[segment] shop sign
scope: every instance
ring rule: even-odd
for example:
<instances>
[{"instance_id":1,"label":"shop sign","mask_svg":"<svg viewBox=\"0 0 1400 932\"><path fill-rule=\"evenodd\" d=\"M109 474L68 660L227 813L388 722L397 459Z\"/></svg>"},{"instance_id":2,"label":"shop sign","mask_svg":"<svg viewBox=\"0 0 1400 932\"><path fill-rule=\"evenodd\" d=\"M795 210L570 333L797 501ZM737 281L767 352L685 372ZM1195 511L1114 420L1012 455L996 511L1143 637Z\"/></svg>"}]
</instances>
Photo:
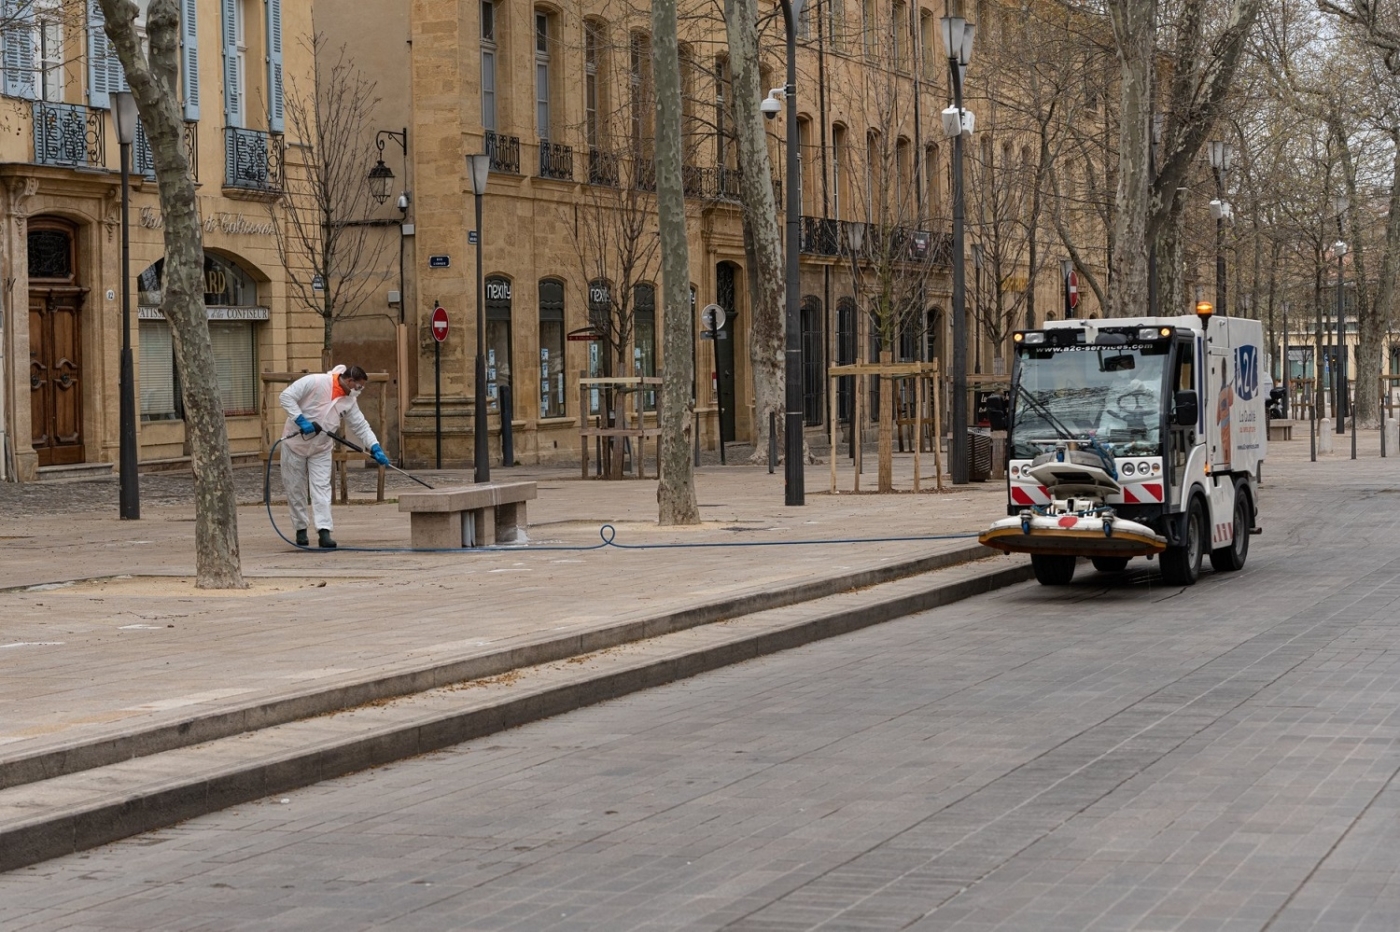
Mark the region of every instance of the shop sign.
<instances>
[{"instance_id":1,"label":"shop sign","mask_svg":"<svg viewBox=\"0 0 1400 932\"><path fill-rule=\"evenodd\" d=\"M273 236L277 230L272 220L250 219L240 213L220 212L202 219L203 233L222 233L227 235ZM144 207L140 210L139 223L147 229L161 229L165 226L163 214L158 208Z\"/></svg>"},{"instance_id":2,"label":"shop sign","mask_svg":"<svg viewBox=\"0 0 1400 932\"><path fill-rule=\"evenodd\" d=\"M248 307L206 306L207 319L211 321L266 321L270 319L270 310L265 307ZM137 320L166 320L159 307L142 306L138 308Z\"/></svg>"}]
</instances>

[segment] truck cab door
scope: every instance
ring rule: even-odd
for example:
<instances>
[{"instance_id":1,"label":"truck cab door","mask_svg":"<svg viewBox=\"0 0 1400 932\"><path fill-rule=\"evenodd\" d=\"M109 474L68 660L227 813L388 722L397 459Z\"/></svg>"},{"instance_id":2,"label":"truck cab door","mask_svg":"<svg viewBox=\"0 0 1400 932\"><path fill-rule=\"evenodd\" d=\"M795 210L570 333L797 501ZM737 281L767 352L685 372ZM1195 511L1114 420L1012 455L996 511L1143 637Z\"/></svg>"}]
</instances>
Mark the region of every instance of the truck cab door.
<instances>
[{"instance_id":1,"label":"truck cab door","mask_svg":"<svg viewBox=\"0 0 1400 932\"><path fill-rule=\"evenodd\" d=\"M1168 493L1165 499L1169 506L1177 506L1182 500L1182 486L1190 453L1197 444L1199 417L1197 424L1185 425L1176 424L1175 410L1168 410L1167 415L1168 433L1165 453ZM1197 342L1192 334L1185 334L1177 339L1170 364L1168 399L1174 398L1177 391L1198 391L1198 355Z\"/></svg>"}]
</instances>

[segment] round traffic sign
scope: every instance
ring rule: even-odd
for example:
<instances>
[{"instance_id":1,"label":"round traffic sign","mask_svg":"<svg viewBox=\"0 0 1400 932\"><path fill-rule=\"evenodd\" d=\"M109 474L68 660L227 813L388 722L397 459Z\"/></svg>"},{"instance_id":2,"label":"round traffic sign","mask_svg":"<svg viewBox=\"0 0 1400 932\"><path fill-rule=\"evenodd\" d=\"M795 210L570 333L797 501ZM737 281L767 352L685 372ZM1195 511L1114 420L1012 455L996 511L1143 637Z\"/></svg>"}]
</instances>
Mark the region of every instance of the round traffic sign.
<instances>
[{"instance_id":1,"label":"round traffic sign","mask_svg":"<svg viewBox=\"0 0 1400 932\"><path fill-rule=\"evenodd\" d=\"M431 330L433 338L440 343L445 340L449 329L448 315L446 309L440 306L436 306L433 310L431 321Z\"/></svg>"},{"instance_id":2,"label":"round traffic sign","mask_svg":"<svg viewBox=\"0 0 1400 932\"><path fill-rule=\"evenodd\" d=\"M1073 308L1077 307L1079 301L1078 278L1076 270L1070 270L1067 281L1069 306Z\"/></svg>"}]
</instances>

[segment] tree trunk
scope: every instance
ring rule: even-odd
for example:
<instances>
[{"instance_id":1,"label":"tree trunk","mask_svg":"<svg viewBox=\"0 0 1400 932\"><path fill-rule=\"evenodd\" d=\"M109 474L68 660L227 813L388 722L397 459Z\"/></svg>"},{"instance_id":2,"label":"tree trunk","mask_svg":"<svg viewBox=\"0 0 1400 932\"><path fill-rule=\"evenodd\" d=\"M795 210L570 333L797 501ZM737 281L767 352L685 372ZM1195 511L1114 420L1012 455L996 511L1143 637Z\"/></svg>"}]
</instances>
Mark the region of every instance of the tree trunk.
<instances>
[{"instance_id":1,"label":"tree trunk","mask_svg":"<svg viewBox=\"0 0 1400 932\"><path fill-rule=\"evenodd\" d=\"M1148 221L1151 184L1149 154L1152 107L1151 79L1155 45L1156 0L1112 0L1109 7L1120 63L1120 92L1119 167L1113 230L1115 249L1111 260L1106 317L1124 317L1145 314L1148 304Z\"/></svg>"},{"instance_id":2,"label":"tree trunk","mask_svg":"<svg viewBox=\"0 0 1400 932\"><path fill-rule=\"evenodd\" d=\"M1381 332L1390 328L1393 318L1397 279L1397 267L1400 263L1400 130L1392 129L1389 133L1393 147L1392 158L1392 177L1383 251L1380 265L1373 318L1377 333L1374 337L1375 352L1374 359L1368 358L1364 351L1358 357L1358 377L1370 379L1370 385L1375 387L1375 392L1367 392L1367 396L1374 394L1379 403L1379 377L1382 371L1383 361L1381 357ZM1367 423L1379 423L1383 427L1384 409L1368 411L1362 407L1358 392L1358 418L1367 417ZM1364 347L1367 335L1364 331L1361 335Z\"/></svg>"},{"instance_id":3,"label":"tree trunk","mask_svg":"<svg viewBox=\"0 0 1400 932\"><path fill-rule=\"evenodd\" d=\"M689 390L693 379L694 314L690 302L690 279L684 196L682 185L681 117L682 109L677 31L676 0L654 0L652 9L654 73L656 96L656 170L663 299L663 340L660 455L660 481L657 488L658 518L661 525L692 525L700 521L693 480L691 453L692 403Z\"/></svg>"},{"instance_id":4,"label":"tree trunk","mask_svg":"<svg viewBox=\"0 0 1400 932\"><path fill-rule=\"evenodd\" d=\"M786 449L783 432L785 409L784 359L785 355L785 285L782 239L771 181L772 175L763 116L757 107L766 92L760 85L756 6L754 0L725 0L725 14L734 88L735 128L738 139L740 183L751 319L748 327L750 356L754 385L754 450L751 463L767 462L769 412L776 412L778 450Z\"/></svg>"},{"instance_id":5,"label":"tree trunk","mask_svg":"<svg viewBox=\"0 0 1400 932\"><path fill-rule=\"evenodd\" d=\"M170 324L181 376L196 492L196 585L200 588L244 588L240 562L235 491L226 428L204 304L203 255L198 202L183 139L184 126L177 83L180 37L178 0L150 0L146 25L150 58L142 50L135 24L136 5L122 0L101 0L108 36L112 39L133 94L152 151L164 221L165 256L161 310Z\"/></svg>"}]
</instances>

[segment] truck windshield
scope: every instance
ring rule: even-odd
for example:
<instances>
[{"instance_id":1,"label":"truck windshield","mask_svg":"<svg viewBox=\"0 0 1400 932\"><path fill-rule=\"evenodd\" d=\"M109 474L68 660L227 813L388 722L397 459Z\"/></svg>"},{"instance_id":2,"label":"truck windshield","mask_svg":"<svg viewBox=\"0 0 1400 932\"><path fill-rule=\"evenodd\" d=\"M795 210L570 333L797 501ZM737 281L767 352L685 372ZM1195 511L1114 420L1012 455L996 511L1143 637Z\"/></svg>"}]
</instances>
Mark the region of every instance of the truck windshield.
<instances>
[{"instance_id":1,"label":"truck windshield","mask_svg":"<svg viewBox=\"0 0 1400 932\"><path fill-rule=\"evenodd\" d=\"M1012 440L1014 458L1031 458L1053 447L1058 440L1096 440L1116 456L1161 456L1162 390L1169 347L1165 342L1121 345L1020 346L1018 386L1014 398Z\"/></svg>"}]
</instances>

